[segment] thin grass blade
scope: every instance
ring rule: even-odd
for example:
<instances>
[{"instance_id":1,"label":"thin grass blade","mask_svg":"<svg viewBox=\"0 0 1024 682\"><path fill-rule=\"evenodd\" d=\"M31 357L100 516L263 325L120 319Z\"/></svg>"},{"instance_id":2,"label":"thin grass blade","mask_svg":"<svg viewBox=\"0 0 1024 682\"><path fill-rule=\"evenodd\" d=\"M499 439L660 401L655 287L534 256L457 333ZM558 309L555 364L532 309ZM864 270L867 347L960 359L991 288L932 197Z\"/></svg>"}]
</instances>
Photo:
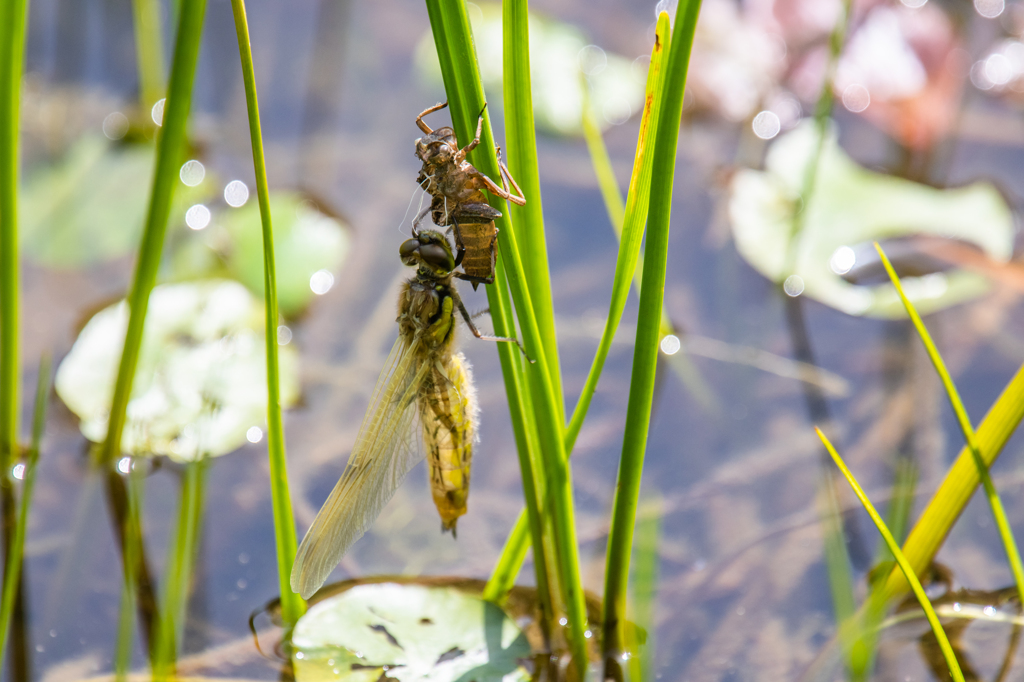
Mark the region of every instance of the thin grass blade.
<instances>
[{"instance_id":1,"label":"thin grass blade","mask_svg":"<svg viewBox=\"0 0 1024 682\"><path fill-rule=\"evenodd\" d=\"M526 280L540 332L553 391L560 402L563 396L553 306L537 155L532 96L529 45L528 4L525 0L506 0L502 3L503 17L503 77L505 134L509 169L529 200L524 207L512 204L508 207L512 222L517 229ZM564 416L564 403L559 413Z\"/></svg>"},{"instance_id":2,"label":"thin grass blade","mask_svg":"<svg viewBox=\"0 0 1024 682\"><path fill-rule=\"evenodd\" d=\"M612 229L621 243L625 205L600 128L587 99L583 105L582 127L584 135ZM683 384L702 407L716 411L719 407L719 402L711 386L706 383L684 348L666 354L671 366ZM641 247L634 264L633 286L639 296L641 288L643 261L643 250ZM661 338L678 332L663 305L661 321ZM635 175L630 182L631 187L637 184ZM601 339L610 332L607 325ZM617 317L621 322L621 309ZM655 49L660 51L656 40ZM641 205L647 206L645 199ZM613 291L616 286L613 279ZM612 333L617 329L617 323Z\"/></svg>"},{"instance_id":3,"label":"thin grass blade","mask_svg":"<svg viewBox=\"0 0 1024 682\"><path fill-rule=\"evenodd\" d=\"M657 122L657 134L653 151L651 190L643 279L645 283L641 295L627 413L606 558L603 623L603 648L604 678L623 679L621 656L623 647L622 628L625 618L625 604L636 511L650 421L660 336L660 324L667 265L668 243L677 144L686 79L697 20L701 4L700 0L689 0L679 4L666 57L664 84L664 101ZM627 288L632 276L625 279Z\"/></svg>"},{"instance_id":4,"label":"thin grass blade","mask_svg":"<svg viewBox=\"0 0 1024 682\"><path fill-rule=\"evenodd\" d=\"M98 451L101 462L110 463L121 454L121 440L139 356L150 294L156 282L173 194L176 186L186 138L193 83L201 37L206 0L182 0L168 94L164 109L163 125L158 134L156 165L145 226L129 298L129 319L110 412L107 435L102 447Z\"/></svg>"},{"instance_id":5,"label":"thin grass blade","mask_svg":"<svg viewBox=\"0 0 1024 682\"><path fill-rule=\"evenodd\" d=\"M667 13L662 13L658 19L647 80L644 110L642 114L629 191L622 216L620 245L612 285L612 293L605 325L591 368L567 429L566 438L566 451L571 453L585 418L623 313L631 284L635 274L648 213L655 144L658 132L658 121L665 93L664 82L665 78L664 59L669 40L670 27ZM600 183L610 215L619 209L614 197L618 195L617 189L611 191L607 178ZM621 224L613 219L613 225Z\"/></svg>"},{"instance_id":6,"label":"thin grass blade","mask_svg":"<svg viewBox=\"0 0 1024 682\"><path fill-rule=\"evenodd\" d=\"M180 498L178 523L168 557L168 566L159 622L156 654L153 668L154 676L157 680L173 679L186 620L188 595L197 552L202 521L202 510L208 461L204 458L186 465Z\"/></svg>"},{"instance_id":7,"label":"thin grass blade","mask_svg":"<svg viewBox=\"0 0 1024 682\"><path fill-rule=\"evenodd\" d=\"M136 595L139 585L137 567L141 559L140 549L142 541L141 514L140 510L142 498L144 474L132 466L128 472L126 490L127 512L125 523L123 549L123 581L114 656L114 672L117 682L127 679L132 657L134 634L134 617L138 602ZM151 658L151 664L155 662L155 658Z\"/></svg>"},{"instance_id":8,"label":"thin grass blade","mask_svg":"<svg viewBox=\"0 0 1024 682\"><path fill-rule=\"evenodd\" d=\"M0 4L0 468L7 470L18 449L19 382L20 378L19 353L19 300L20 282L18 254L18 234L19 134L20 92L24 62L27 15L27 0L6 0Z\"/></svg>"},{"instance_id":9,"label":"thin grass blade","mask_svg":"<svg viewBox=\"0 0 1024 682\"><path fill-rule=\"evenodd\" d=\"M854 477L823 432L816 427L817 433L834 461L847 480L878 529L907 579L927 618L940 647L952 677L958 682L963 682L964 678L950 643L934 610L911 564L901 551L882 519Z\"/></svg>"},{"instance_id":10,"label":"thin grass blade","mask_svg":"<svg viewBox=\"0 0 1024 682\"><path fill-rule=\"evenodd\" d=\"M665 505L659 495L641 503L637 513L635 553L635 567L632 578L632 595L631 610L633 626L625 632L626 650L630 655L628 663L630 681L638 682L652 682L656 679L655 660L655 636L660 550L661 519ZM644 643L638 641L640 632L647 633Z\"/></svg>"},{"instance_id":11,"label":"thin grass blade","mask_svg":"<svg viewBox=\"0 0 1024 682\"><path fill-rule=\"evenodd\" d=\"M139 82L139 103L143 115L147 115L158 100L164 96L166 87L164 81L165 66L164 61L164 46L160 3L156 0L132 0L133 22L137 67Z\"/></svg>"},{"instance_id":12,"label":"thin grass blade","mask_svg":"<svg viewBox=\"0 0 1024 682\"><path fill-rule=\"evenodd\" d=\"M899 278L880 245L876 241L875 246L884 266L908 313L944 386L966 442L966 447L975 466L975 484L971 488L971 493L979 478L982 483L1011 568L1021 601L1024 602L1024 568L1015 539L1000 498L988 471L989 462L983 457L978 436L974 430L955 385L936 346L916 309L905 293ZM926 558L918 555L912 563L916 571L924 571L932 557L928 555L926 563L919 563ZM950 527L960 511L952 517ZM890 573L890 582L896 576Z\"/></svg>"},{"instance_id":13,"label":"thin grass blade","mask_svg":"<svg viewBox=\"0 0 1024 682\"><path fill-rule=\"evenodd\" d=\"M262 225L264 258L265 337L268 401L268 448L282 619L293 625L305 610L305 602L290 588L290 577L297 550L297 538L288 480L284 431L280 399L280 381L277 332L279 315L278 308L273 233L266 168L252 55L244 0L231 0L242 68L257 190Z\"/></svg>"},{"instance_id":14,"label":"thin grass blade","mask_svg":"<svg viewBox=\"0 0 1024 682\"><path fill-rule=\"evenodd\" d=\"M827 137L827 131L834 98L834 89L833 84L840 56L845 40L853 5L852 0L843 0L843 8L829 37L829 54L824 81L815 107L814 118L817 141L814 153L805 170L800 195L801 200L794 211L784 265L780 275L782 279L787 278L795 266L798 251L799 237L803 229L806 217L806 209L810 202L815 190L820 161Z\"/></svg>"},{"instance_id":15,"label":"thin grass blade","mask_svg":"<svg viewBox=\"0 0 1024 682\"><path fill-rule=\"evenodd\" d=\"M51 359L46 354L40 362L35 398L32 437L24 468L20 505L13 536L10 541L4 573L2 595L0 595L0 663L4 660L9 629L19 586L23 564L23 553L28 517L33 493L42 438L45 426L48 400L51 386Z\"/></svg>"}]
</instances>

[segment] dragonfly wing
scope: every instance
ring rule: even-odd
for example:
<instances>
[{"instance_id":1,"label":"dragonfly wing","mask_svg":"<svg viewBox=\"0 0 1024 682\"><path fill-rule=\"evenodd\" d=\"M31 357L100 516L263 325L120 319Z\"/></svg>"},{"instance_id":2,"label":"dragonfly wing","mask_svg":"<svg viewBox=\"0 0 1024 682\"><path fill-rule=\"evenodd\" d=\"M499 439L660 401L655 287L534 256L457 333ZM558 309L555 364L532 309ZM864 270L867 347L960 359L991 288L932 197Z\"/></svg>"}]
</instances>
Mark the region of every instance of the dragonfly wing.
<instances>
[{"instance_id":1,"label":"dragonfly wing","mask_svg":"<svg viewBox=\"0 0 1024 682\"><path fill-rule=\"evenodd\" d=\"M421 383L431 369L429 363L417 362L419 341L415 339L411 344L401 336L393 348L379 380L345 470L302 541L291 574L291 588L307 599L320 587L351 545L366 532L407 474L423 455L413 441L418 435L412 425L417 412L416 397Z\"/></svg>"}]
</instances>

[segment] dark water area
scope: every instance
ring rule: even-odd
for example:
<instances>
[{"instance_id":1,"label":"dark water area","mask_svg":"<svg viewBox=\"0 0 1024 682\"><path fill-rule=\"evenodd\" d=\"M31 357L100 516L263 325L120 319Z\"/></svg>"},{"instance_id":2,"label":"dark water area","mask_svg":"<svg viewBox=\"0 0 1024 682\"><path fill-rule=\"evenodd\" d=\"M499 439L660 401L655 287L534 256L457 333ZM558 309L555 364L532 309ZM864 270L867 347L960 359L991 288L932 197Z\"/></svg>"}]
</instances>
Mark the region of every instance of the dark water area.
<instances>
[{"instance_id":1,"label":"dark water area","mask_svg":"<svg viewBox=\"0 0 1024 682\"><path fill-rule=\"evenodd\" d=\"M694 351L689 359L708 392L702 395L663 359L647 451L642 500L661 498L662 510L656 614L656 680L797 680L836 635L816 502L823 452L812 427L830 419L839 449L880 508L890 496L895 453L913 458L920 472L912 519L919 513L963 443L935 373L909 323L850 316L808 298L789 299L741 257L732 241L726 209L728 173L749 151L749 128L691 112L680 135L665 304L672 321L687 335L771 354L787 369L803 345L818 366L841 379L843 392L830 391L748 364ZM393 336L398 283L409 274L396 256L416 206L415 115L445 95L415 70L415 46L429 28L423 4L403 1L260 0L248 5L271 189L300 188L348 223L353 245L334 285L290 326L300 355L301 401L284 415L292 492L299 532L306 530L341 472ZM27 610L24 647L32 680L83 680L112 671L123 580L109 481L91 468L77 418L53 397L26 541ZM248 621L279 593L265 441L216 459L209 465L180 669L185 674L258 680L281 680L280 662L255 650ZM487 578L522 505L519 469L500 369L493 345L463 336L462 347L473 368L483 415L468 514L459 523L457 541L439 532L423 465L416 467L370 531L346 556L331 580L389 574ZM53 162L79 134L99 132L105 115L136 100L135 56L129 0L32 0L29 23L24 150L26 178ZM539 136L539 159L566 404L570 414L584 383L605 317L617 247L583 140ZM583 579L587 589L599 594L628 393L638 302L633 294L572 459ZM1022 289L998 279L989 294L926 317L974 422L978 422L1024 359ZM77 269L50 268L23 258L23 396L30 395L39 358L47 351L60 361L91 314L122 296L131 280L131 255ZM194 96L190 137L217 176L255 186L230 2L209 0ZM1017 109L967 95L958 139L928 170L927 181L955 186L987 178L997 185L1017 217L1024 206L1024 131ZM962 586L991 591L1013 583L986 503L975 498L937 556ZM650 3L548 1L531 7L580 27L596 43L631 60L648 52L653 13ZM157 592L162 588L184 469L165 460L146 477L143 516L146 556ZM897 143L863 119L844 111L836 114L844 150L871 169L895 172L900 162ZM933 680L918 650L921 621L885 634L875 679ZM1014 526L1024 524L1024 435L1012 437L992 472ZM845 487L839 498L849 513L847 535L859 597L878 544L877 533ZM998 669L1011 629L985 623L992 631L968 640L985 680ZM636 116L605 134L620 185L627 183L638 127ZM135 631L132 670L145 670L145 639ZM271 651L278 633L265 614L257 619ZM485 296L464 288L470 310L486 308ZM1004 123L1002 139L980 114ZM490 111L500 142L501 116L496 105ZM188 228L171 223L168 244ZM519 582L534 583L529 560ZM61 110L46 120L28 114ZM840 679L835 667L819 679ZM23 398L26 433L30 400Z\"/></svg>"}]
</instances>

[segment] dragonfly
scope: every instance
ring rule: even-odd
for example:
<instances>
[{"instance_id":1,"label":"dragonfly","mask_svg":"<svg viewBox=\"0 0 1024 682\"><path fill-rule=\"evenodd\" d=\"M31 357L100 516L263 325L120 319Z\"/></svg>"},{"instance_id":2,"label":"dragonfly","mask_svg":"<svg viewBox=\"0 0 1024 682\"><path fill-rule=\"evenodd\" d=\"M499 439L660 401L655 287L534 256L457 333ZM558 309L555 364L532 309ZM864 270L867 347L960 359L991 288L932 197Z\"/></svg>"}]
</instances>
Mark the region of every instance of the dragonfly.
<instances>
[{"instance_id":1,"label":"dragonfly","mask_svg":"<svg viewBox=\"0 0 1024 682\"><path fill-rule=\"evenodd\" d=\"M486 335L479 332L453 284L455 258L447 236L436 230L415 231L398 249L403 263L417 268L415 275L403 283L398 304L398 337L380 375L345 470L299 546L290 581L292 589L307 599L317 591L353 543L369 528L413 466L426 455L433 500L441 518L442 529L455 535L457 519L466 513L473 448L477 440L478 407L469 364L463 354L455 349L456 310L475 337L518 344L516 339Z\"/></svg>"},{"instance_id":2,"label":"dragonfly","mask_svg":"<svg viewBox=\"0 0 1024 682\"><path fill-rule=\"evenodd\" d=\"M500 148L497 148L502 187L465 160L467 154L479 145L483 121L482 112L479 118L474 139L461 150L453 129L446 126L433 131L423 119L431 113L447 107L447 102L442 102L426 109L417 116L416 125L427 135L416 140L416 156L423 162L417 181L432 197L431 205L416 218L413 225L418 225L429 213L435 225L452 228L456 247L456 267L462 265L462 272L456 272L454 276L471 282L475 290L479 284L491 284L494 276L497 229L493 221L503 214L488 204L483 190L521 206L527 203L521 190L500 158ZM516 194L510 193L506 180L514 189Z\"/></svg>"}]
</instances>

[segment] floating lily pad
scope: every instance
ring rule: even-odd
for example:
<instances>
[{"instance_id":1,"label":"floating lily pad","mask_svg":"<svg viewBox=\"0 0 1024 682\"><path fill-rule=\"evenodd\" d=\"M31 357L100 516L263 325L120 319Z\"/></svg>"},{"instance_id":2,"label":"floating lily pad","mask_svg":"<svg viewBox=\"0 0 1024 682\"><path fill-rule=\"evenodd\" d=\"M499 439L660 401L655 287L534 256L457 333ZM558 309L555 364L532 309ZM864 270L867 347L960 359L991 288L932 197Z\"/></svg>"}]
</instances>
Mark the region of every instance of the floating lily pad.
<instances>
[{"instance_id":1,"label":"floating lily pad","mask_svg":"<svg viewBox=\"0 0 1024 682\"><path fill-rule=\"evenodd\" d=\"M403 682L426 681L483 682L501 680L526 682L531 676L519 663L532 655L526 637L500 608L455 588L389 583L359 585L315 604L296 624L291 641L295 679L299 682L318 682L341 679L374 682L385 677Z\"/></svg>"},{"instance_id":2,"label":"floating lily pad","mask_svg":"<svg viewBox=\"0 0 1024 682\"><path fill-rule=\"evenodd\" d=\"M642 109L647 68L635 69L631 60L591 45L579 28L531 13L529 19L532 92L536 125L546 132L562 135L582 135L582 113L586 98L584 87L589 84L591 106L603 128L622 122ZM499 98L502 91L503 56L502 13L500 4L480 2L469 11L479 63L481 79L491 99ZM442 81L432 34L428 31L417 46L416 63L423 76L439 85Z\"/></svg>"},{"instance_id":3,"label":"floating lily pad","mask_svg":"<svg viewBox=\"0 0 1024 682\"><path fill-rule=\"evenodd\" d=\"M152 292L140 356L122 440L123 451L135 455L165 455L180 462L232 452L244 443L248 429L266 424L267 396L262 305L240 284L230 281L208 281L157 286ZM81 421L82 433L97 443L105 439L110 405L129 315L124 300L97 313L87 324L58 370L55 390ZM280 346L281 403L286 407L294 403L298 395L297 356L292 346Z\"/></svg>"},{"instance_id":4,"label":"floating lily pad","mask_svg":"<svg viewBox=\"0 0 1024 682\"><path fill-rule=\"evenodd\" d=\"M307 307L315 294L311 288L311 278L320 271L337 272L349 250L351 240L344 226L337 220L323 213L300 193L283 192L270 195L270 205L273 224L279 308L284 316L298 315ZM240 209L228 208L215 219L216 224L204 232L204 242L223 256L227 272L262 297L264 282L262 230L258 201L252 200Z\"/></svg>"},{"instance_id":5,"label":"floating lily pad","mask_svg":"<svg viewBox=\"0 0 1024 682\"><path fill-rule=\"evenodd\" d=\"M36 261L52 267L81 267L123 256L138 248L150 194L155 152L151 144L125 144L113 142L101 136L85 136L78 140L59 163L38 171L28 178L19 203L21 240L25 252ZM210 193L214 180L208 178L196 187L178 185L172 221L180 221L181 207L199 201Z\"/></svg>"},{"instance_id":6,"label":"floating lily pad","mask_svg":"<svg viewBox=\"0 0 1024 682\"><path fill-rule=\"evenodd\" d=\"M807 121L779 139L769 148L764 171L741 170L732 181L729 214L738 251L756 270L776 282L792 274L801 277L806 295L849 314L886 318L905 317L905 311L891 284L866 285L847 282L840 274L849 270L858 248L873 241L923 235L960 240L981 248L991 259L1006 262L1012 254L1013 216L1005 201L991 184L978 182L963 188L941 190L864 169L851 160L838 145L835 130L830 130L822 150L814 190L806 207L802 227L793 255L793 270L785 272L793 219L807 168L817 148L818 138L812 123ZM906 292L921 313L931 312L978 297L987 291L990 283L983 275L960 268L902 279Z\"/></svg>"}]
</instances>

